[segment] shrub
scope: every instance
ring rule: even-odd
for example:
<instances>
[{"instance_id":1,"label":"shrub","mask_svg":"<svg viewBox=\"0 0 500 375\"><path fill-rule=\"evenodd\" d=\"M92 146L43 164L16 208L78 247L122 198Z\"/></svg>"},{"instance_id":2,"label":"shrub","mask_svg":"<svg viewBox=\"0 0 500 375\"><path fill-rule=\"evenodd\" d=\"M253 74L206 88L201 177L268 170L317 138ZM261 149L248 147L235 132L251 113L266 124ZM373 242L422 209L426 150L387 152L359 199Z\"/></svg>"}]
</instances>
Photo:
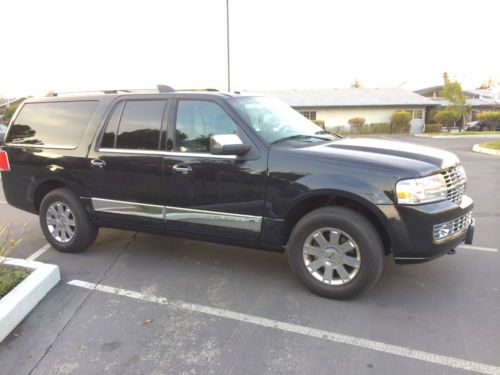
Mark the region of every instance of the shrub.
<instances>
[{"instance_id":1,"label":"shrub","mask_svg":"<svg viewBox=\"0 0 500 375\"><path fill-rule=\"evenodd\" d=\"M345 126L341 125L339 126L335 126L328 129L328 131L333 132L331 133L343 134L347 134L349 132L347 128Z\"/></svg>"},{"instance_id":2,"label":"shrub","mask_svg":"<svg viewBox=\"0 0 500 375\"><path fill-rule=\"evenodd\" d=\"M449 133L451 130L451 128L454 124L460 117L460 113L455 110L451 109L446 109L440 111L435 114L434 118L436 122L447 128Z\"/></svg>"},{"instance_id":3,"label":"shrub","mask_svg":"<svg viewBox=\"0 0 500 375\"><path fill-rule=\"evenodd\" d=\"M477 119L478 120L484 122L487 126L490 131L495 131L497 126L500 126L500 112L485 112L478 114Z\"/></svg>"},{"instance_id":4,"label":"shrub","mask_svg":"<svg viewBox=\"0 0 500 375\"><path fill-rule=\"evenodd\" d=\"M438 124L427 124L426 123L424 132L427 133L441 133L442 131L442 125Z\"/></svg>"},{"instance_id":5,"label":"shrub","mask_svg":"<svg viewBox=\"0 0 500 375\"><path fill-rule=\"evenodd\" d=\"M390 128L390 124L388 123L373 123L366 126L367 129L367 133L374 134L389 134L391 129Z\"/></svg>"},{"instance_id":6,"label":"shrub","mask_svg":"<svg viewBox=\"0 0 500 375\"><path fill-rule=\"evenodd\" d=\"M348 120L348 124L350 125L351 129L352 132L361 133L362 128L366 121L365 118L360 117L356 117Z\"/></svg>"},{"instance_id":7,"label":"shrub","mask_svg":"<svg viewBox=\"0 0 500 375\"><path fill-rule=\"evenodd\" d=\"M442 110L440 107L435 107L430 110L428 115L426 119L427 122L433 124L435 124L436 123L435 116L438 112Z\"/></svg>"},{"instance_id":8,"label":"shrub","mask_svg":"<svg viewBox=\"0 0 500 375\"><path fill-rule=\"evenodd\" d=\"M7 228L3 226L0 226L0 265L2 264L9 255L14 248L19 244L20 240L16 241L12 239L9 238L9 232Z\"/></svg>"},{"instance_id":9,"label":"shrub","mask_svg":"<svg viewBox=\"0 0 500 375\"><path fill-rule=\"evenodd\" d=\"M17 107L12 106L5 109L3 121L7 124L9 123L17 108Z\"/></svg>"},{"instance_id":10,"label":"shrub","mask_svg":"<svg viewBox=\"0 0 500 375\"><path fill-rule=\"evenodd\" d=\"M401 111L395 111L391 116L392 132L400 134L409 133L411 127L410 122L412 120L412 116L409 112L400 110Z\"/></svg>"}]
</instances>

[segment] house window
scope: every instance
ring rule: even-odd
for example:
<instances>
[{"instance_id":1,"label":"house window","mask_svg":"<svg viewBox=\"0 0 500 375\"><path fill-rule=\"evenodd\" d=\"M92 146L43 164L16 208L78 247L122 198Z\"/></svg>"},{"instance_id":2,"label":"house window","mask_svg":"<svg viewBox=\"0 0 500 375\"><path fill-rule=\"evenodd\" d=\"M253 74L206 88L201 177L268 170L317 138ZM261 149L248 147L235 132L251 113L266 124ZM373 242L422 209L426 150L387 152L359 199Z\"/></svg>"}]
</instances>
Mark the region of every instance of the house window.
<instances>
[{"instance_id":1,"label":"house window","mask_svg":"<svg viewBox=\"0 0 500 375\"><path fill-rule=\"evenodd\" d=\"M316 120L316 111L300 111L301 114L305 117L310 120Z\"/></svg>"}]
</instances>

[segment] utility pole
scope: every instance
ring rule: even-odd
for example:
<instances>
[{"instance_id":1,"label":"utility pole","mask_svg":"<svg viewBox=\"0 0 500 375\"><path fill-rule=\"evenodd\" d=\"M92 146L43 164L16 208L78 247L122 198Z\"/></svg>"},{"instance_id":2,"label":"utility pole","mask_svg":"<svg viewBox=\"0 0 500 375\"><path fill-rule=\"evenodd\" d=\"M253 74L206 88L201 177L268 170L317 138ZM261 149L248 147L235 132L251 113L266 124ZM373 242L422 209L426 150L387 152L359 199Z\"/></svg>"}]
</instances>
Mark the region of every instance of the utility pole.
<instances>
[{"instance_id":1,"label":"utility pole","mask_svg":"<svg viewBox=\"0 0 500 375\"><path fill-rule=\"evenodd\" d=\"M230 73L230 37L229 16L229 0L226 0L226 21L227 41L227 87L228 91L231 91L231 87L230 78L231 80Z\"/></svg>"}]
</instances>

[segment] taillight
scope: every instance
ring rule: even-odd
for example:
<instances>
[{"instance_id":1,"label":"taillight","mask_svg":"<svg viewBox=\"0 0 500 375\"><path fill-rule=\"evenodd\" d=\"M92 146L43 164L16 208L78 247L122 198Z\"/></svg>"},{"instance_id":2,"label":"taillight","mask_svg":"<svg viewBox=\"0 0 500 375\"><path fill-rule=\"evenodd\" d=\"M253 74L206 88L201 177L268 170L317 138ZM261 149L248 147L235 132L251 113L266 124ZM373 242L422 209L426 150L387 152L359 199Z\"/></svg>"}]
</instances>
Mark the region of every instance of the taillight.
<instances>
[{"instance_id":1,"label":"taillight","mask_svg":"<svg viewBox=\"0 0 500 375\"><path fill-rule=\"evenodd\" d=\"M10 166L7 153L6 151L0 151L0 172L6 171L10 171Z\"/></svg>"}]
</instances>

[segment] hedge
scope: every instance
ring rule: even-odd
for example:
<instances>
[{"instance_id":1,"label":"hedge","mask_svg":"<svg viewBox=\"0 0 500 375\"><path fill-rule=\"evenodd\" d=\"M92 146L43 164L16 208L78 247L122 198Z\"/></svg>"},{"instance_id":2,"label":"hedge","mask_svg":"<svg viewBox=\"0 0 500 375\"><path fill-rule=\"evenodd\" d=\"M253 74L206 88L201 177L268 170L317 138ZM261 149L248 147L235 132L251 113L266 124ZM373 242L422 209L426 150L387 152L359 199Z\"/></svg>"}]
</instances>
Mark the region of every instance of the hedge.
<instances>
[{"instance_id":1,"label":"hedge","mask_svg":"<svg viewBox=\"0 0 500 375\"><path fill-rule=\"evenodd\" d=\"M427 124L426 123L424 132L427 133L441 133L442 131L442 125L438 124Z\"/></svg>"},{"instance_id":2,"label":"hedge","mask_svg":"<svg viewBox=\"0 0 500 375\"><path fill-rule=\"evenodd\" d=\"M477 120L484 122L488 127L490 131L495 131L497 126L500 126L500 112L484 112L477 115Z\"/></svg>"}]
</instances>

